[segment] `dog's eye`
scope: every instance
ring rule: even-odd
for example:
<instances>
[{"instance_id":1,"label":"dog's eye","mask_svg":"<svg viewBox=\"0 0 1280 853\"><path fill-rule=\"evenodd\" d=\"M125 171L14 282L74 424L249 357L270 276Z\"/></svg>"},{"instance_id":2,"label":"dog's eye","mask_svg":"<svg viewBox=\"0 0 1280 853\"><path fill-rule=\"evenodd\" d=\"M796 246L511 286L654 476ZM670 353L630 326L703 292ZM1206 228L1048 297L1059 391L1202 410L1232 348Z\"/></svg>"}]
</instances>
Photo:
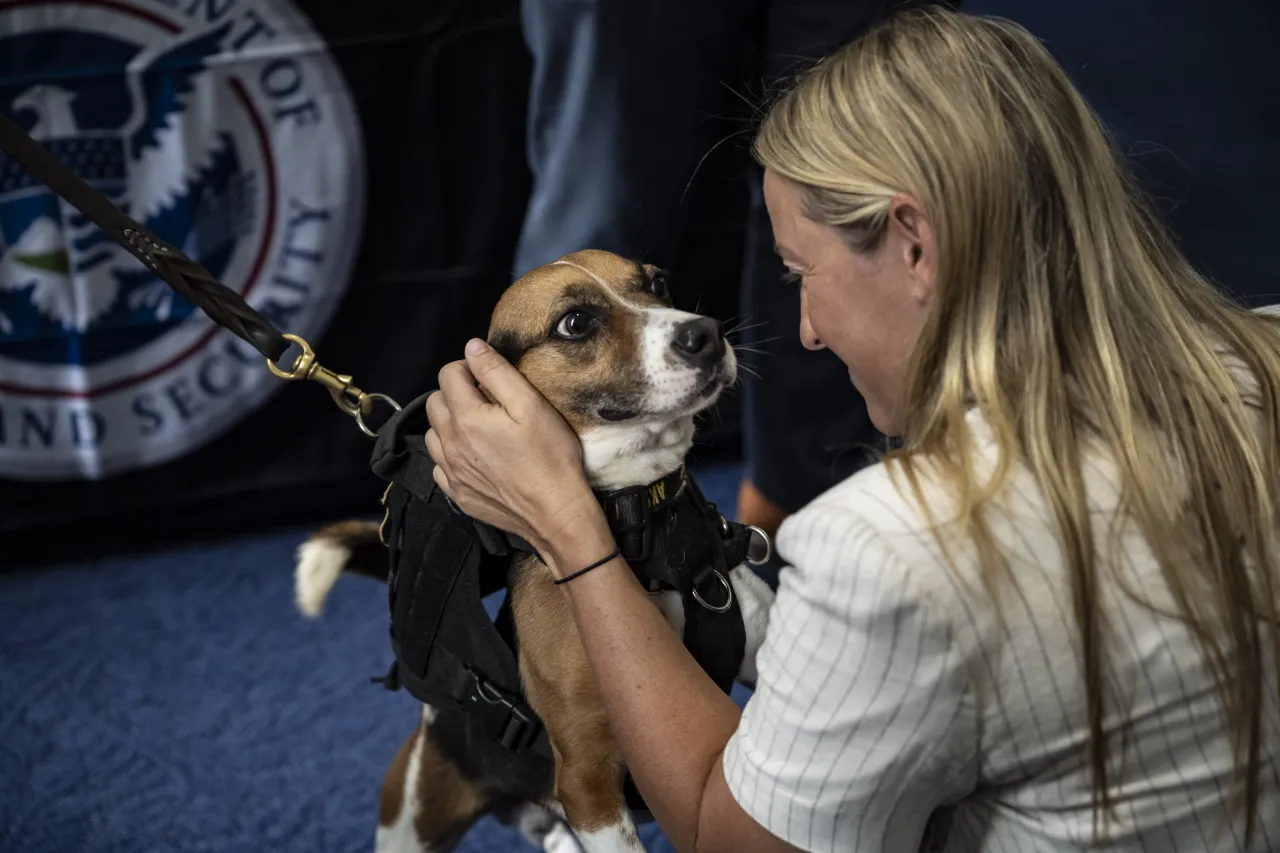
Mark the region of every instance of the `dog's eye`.
<instances>
[{"instance_id":1,"label":"dog's eye","mask_svg":"<svg viewBox=\"0 0 1280 853\"><path fill-rule=\"evenodd\" d=\"M579 340L584 338L594 330L595 324L595 318L588 313L577 311L567 313L559 319L554 333L559 337L569 340Z\"/></svg>"},{"instance_id":2,"label":"dog's eye","mask_svg":"<svg viewBox=\"0 0 1280 853\"><path fill-rule=\"evenodd\" d=\"M669 299L668 281L666 273L661 271L654 274L650 282L650 291L655 297L664 300Z\"/></svg>"}]
</instances>

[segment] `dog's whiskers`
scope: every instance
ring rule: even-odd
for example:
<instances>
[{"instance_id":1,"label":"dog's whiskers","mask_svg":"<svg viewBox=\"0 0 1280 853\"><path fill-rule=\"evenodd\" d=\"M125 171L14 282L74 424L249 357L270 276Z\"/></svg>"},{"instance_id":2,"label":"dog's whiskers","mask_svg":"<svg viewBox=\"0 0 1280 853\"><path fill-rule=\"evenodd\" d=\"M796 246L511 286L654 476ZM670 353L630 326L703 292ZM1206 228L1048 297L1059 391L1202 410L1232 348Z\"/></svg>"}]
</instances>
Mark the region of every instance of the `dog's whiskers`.
<instances>
[{"instance_id":1,"label":"dog's whiskers","mask_svg":"<svg viewBox=\"0 0 1280 853\"><path fill-rule=\"evenodd\" d=\"M767 325L768 321L760 321L753 323L749 322L750 318L745 318L740 322L732 326L724 333L727 335L735 334L757 328ZM730 318L730 322L738 318Z\"/></svg>"},{"instance_id":2,"label":"dog's whiskers","mask_svg":"<svg viewBox=\"0 0 1280 853\"><path fill-rule=\"evenodd\" d=\"M737 137L748 135L750 132L750 128L744 128L728 135L710 147L704 155L700 158L693 171L684 189L681 194L680 202L682 205L697 175L705 161L723 144Z\"/></svg>"}]
</instances>

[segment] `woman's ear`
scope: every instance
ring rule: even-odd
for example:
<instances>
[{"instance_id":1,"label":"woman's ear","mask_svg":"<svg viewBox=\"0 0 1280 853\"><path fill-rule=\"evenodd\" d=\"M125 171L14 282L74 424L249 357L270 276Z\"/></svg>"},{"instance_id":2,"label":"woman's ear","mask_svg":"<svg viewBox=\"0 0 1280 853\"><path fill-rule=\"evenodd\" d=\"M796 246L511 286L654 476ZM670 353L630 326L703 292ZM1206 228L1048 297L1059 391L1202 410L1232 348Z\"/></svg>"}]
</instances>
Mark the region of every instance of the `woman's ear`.
<instances>
[{"instance_id":1,"label":"woman's ear","mask_svg":"<svg viewBox=\"0 0 1280 853\"><path fill-rule=\"evenodd\" d=\"M891 242L900 253L910 293L913 299L922 304L932 298L936 266L936 246L931 226L920 205L911 197L898 195L890 202L889 223Z\"/></svg>"}]
</instances>

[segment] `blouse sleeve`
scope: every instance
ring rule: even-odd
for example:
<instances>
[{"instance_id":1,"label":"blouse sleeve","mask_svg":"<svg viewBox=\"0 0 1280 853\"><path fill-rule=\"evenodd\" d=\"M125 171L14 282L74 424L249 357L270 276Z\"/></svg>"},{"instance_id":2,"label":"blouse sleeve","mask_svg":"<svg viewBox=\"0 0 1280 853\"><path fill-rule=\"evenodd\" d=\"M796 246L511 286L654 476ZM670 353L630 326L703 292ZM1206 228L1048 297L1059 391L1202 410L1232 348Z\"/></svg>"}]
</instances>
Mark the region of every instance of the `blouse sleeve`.
<instances>
[{"instance_id":1,"label":"blouse sleeve","mask_svg":"<svg viewBox=\"0 0 1280 853\"><path fill-rule=\"evenodd\" d=\"M779 549L792 565L783 570L767 633L758 658L758 683L723 757L725 776L733 796L756 821L781 839L809 851L916 851L933 810L957 800L974 789L978 762L976 723L965 663L946 619L939 616L884 540L852 511L842 507L813 505L788 520L779 535Z\"/></svg>"}]
</instances>

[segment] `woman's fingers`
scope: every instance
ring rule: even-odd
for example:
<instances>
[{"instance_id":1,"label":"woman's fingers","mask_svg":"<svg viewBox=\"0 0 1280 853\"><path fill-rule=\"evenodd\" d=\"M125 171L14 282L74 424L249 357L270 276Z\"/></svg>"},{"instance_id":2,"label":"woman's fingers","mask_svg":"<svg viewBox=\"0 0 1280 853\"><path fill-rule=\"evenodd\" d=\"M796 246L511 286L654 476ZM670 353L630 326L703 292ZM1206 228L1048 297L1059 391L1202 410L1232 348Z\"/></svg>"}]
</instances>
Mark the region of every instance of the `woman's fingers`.
<instances>
[{"instance_id":1,"label":"woman's fingers","mask_svg":"<svg viewBox=\"0 0 1280 853\"><path fill-rule=\"evenodd\" d=\"M550 505L548 496L560 491L566 471L580 468L582 446L564 419L511 364L491 349L468 347L467 359L446 365L439 373L439 389L428 396L425 406L430 428L424 437L427 452L436 464L432 474L439 488L469 515L527 538L536 537L538 526L559 511L559 506Z\"/></svg>"},{"instance_id":2,"label":"woman's fingers","mask_svg":"<svg viewBox=\"0 0 1280 853\"><path fill-rule=\"evenodd\" d=\"M465 365L468 369L468 376L483 385L497 402L517 421L521 420L519 414L527 410L535 391L526 378L502 356L481 340L475 338L467 344ZM479 394L479 390L473 387L474 393Z\"/></svg>"},{"instance_id":3,"label":"woman's fingers","mask_svg":"<svg viewBox=\"0 0 1280 853\"><path fill-rule=\"evenodd\" d=\"M445 365L438 374L438 381L440 389L451 408L476 408L488 405L488 401L476 384L476 380L466 361L456 361Z\"/></svg>"},{"instance_id":4,"label":"woman's fingers","mask_svg":"<svg viewBox=\"0 0 1280 853\"><path fill-rule=\"evenodd\" d=\"M444 452L438 432L433 428L427 431L425 438L426 448L430 457L436 464L436 468L441 468L444 464Z\"/></svg>"},{"instance_id":5,"label":"woman's fingers","mask_svg":"<svg viewBox=\"0 0 1280 853\"><path fill-rule=\"evenodd\" d=\"M447 476L443 468L438 463L433 470L433 480L449 497L453 498Z\"/></svg>"},{"instance_id":6,"label":"woman's fingers","mask_svg":"<svg viewBox=\"0 0 1280 853\"><path fill-rule=\"evenodd\" d=\"M425 406L430 427L438 432L451 429L452 425L452 418L446 396L441 390L435 390L427 398Z\"/></svg>"},{"instance_id":7,"label":"woman's fingers","mask_svg":"<svg viewBox=\"0 0 1280 853\"><path fill-rule=\"evenodd\" d=\"M490 500L459 483L453 483L444 467L438 464L432 470L433 479L439 488L469 516L526 538L533 535L519 517L513 514L504 506ZM439 441L432 433L428 433L428 443Z\"/></svg>"}]
</instances>

